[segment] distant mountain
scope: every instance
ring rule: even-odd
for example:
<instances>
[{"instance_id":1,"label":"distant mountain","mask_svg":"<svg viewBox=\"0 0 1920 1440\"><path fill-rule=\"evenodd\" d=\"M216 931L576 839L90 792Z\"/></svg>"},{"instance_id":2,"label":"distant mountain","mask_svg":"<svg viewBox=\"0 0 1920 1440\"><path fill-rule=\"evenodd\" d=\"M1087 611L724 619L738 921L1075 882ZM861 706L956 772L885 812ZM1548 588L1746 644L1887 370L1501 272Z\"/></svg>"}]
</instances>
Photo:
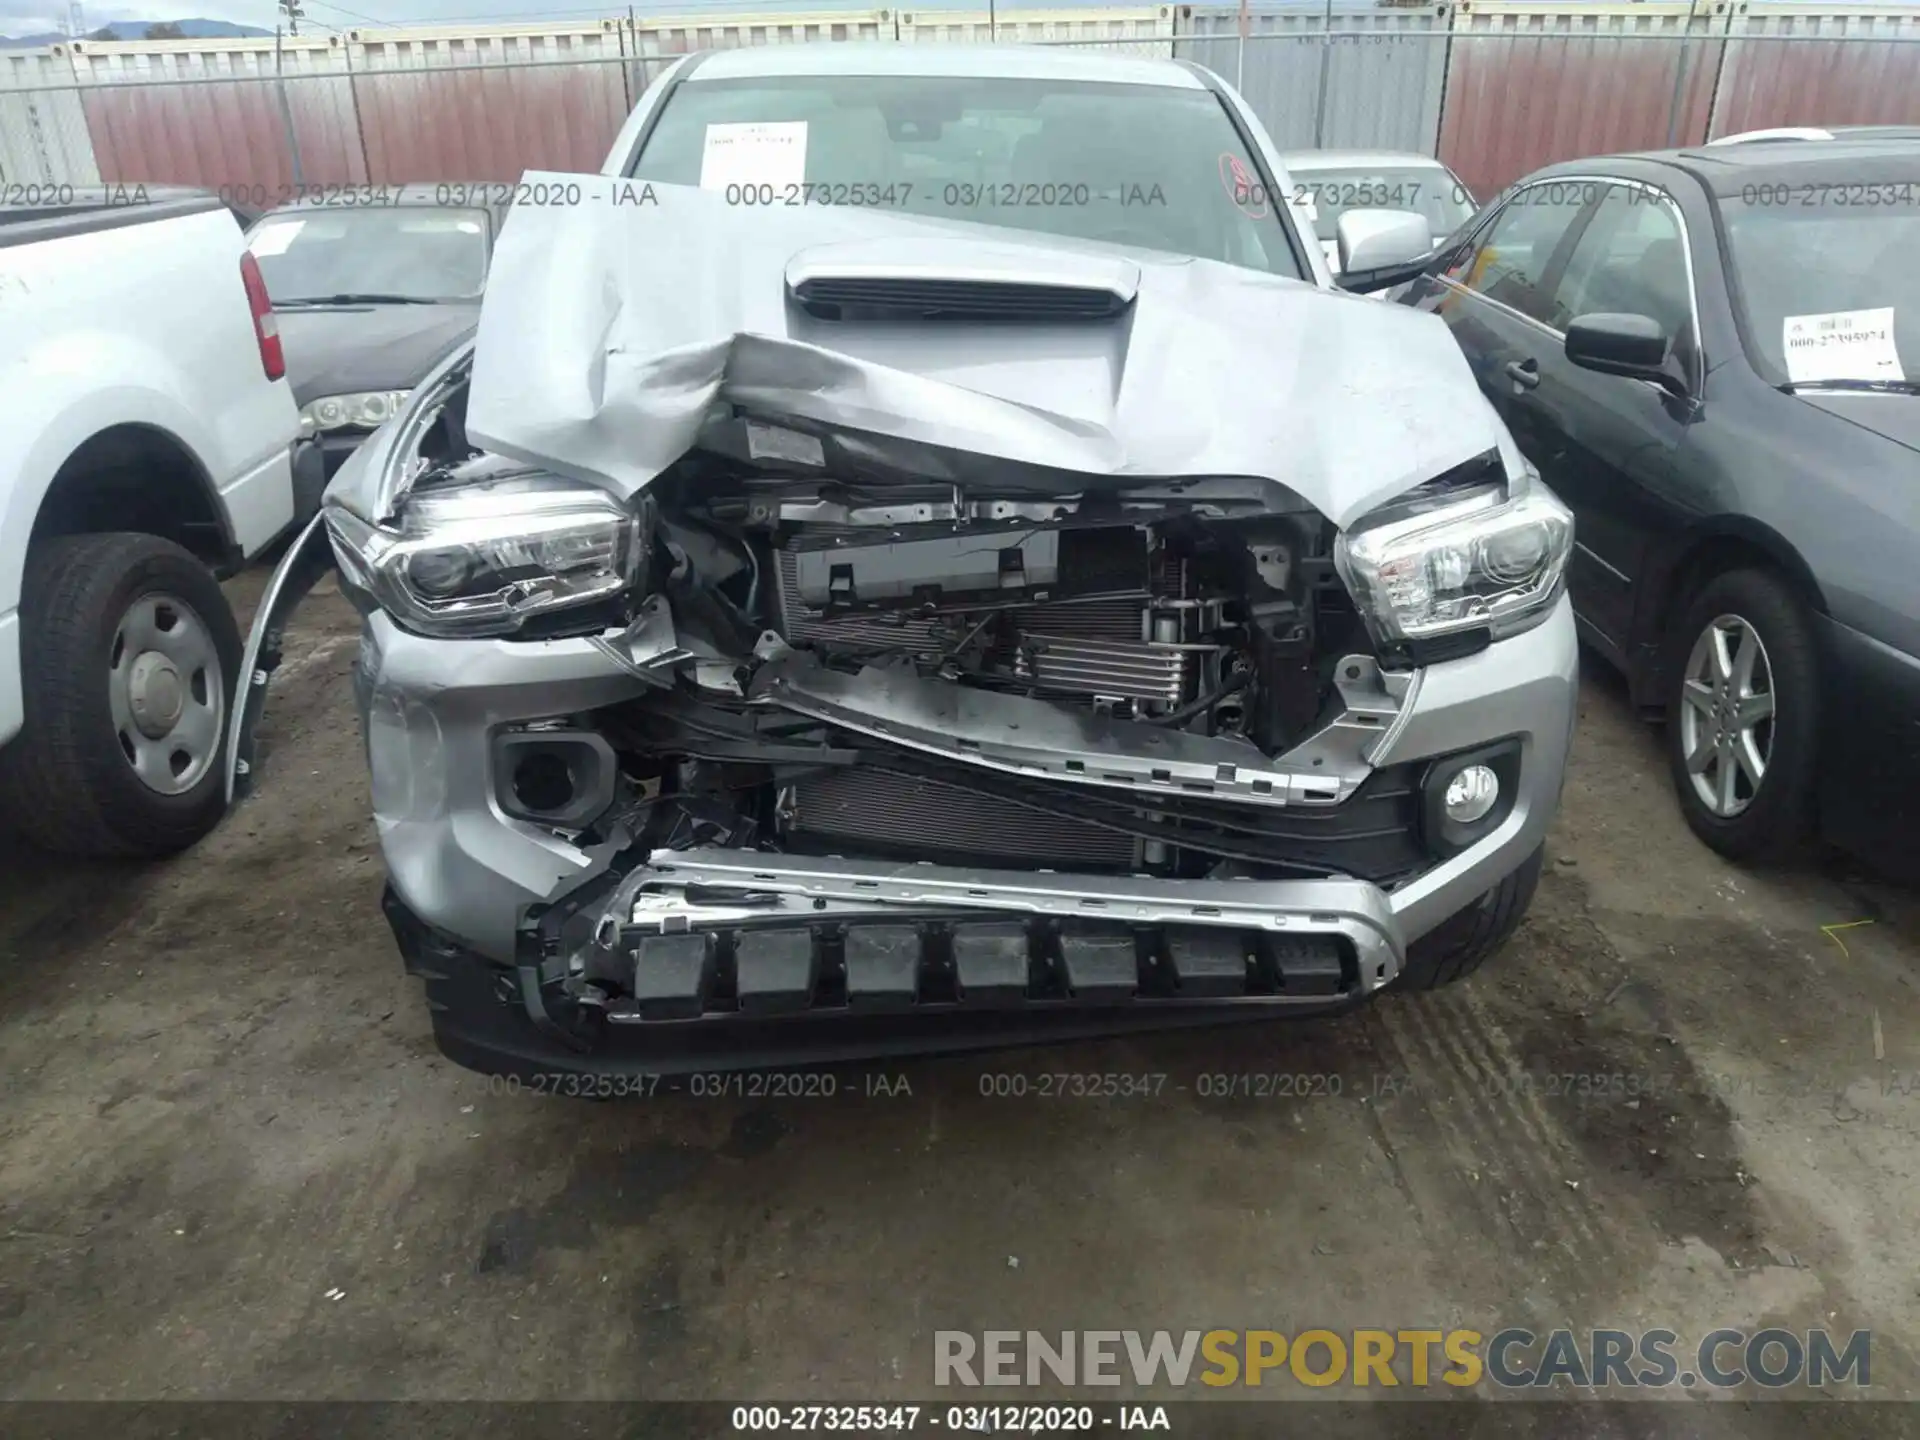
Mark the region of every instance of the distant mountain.
<instances>
[{"instance_id":1,"label":"distant mountain","mask_svg":"<svg viewBox=\"0 0 1920 1440\"><path fill-rule=\"evenodd\" d=\"M172 20L185 37L193 39L214 38L271 37L271 30L219 20L202 18ZM0 36L0 48L42 47L66 42L69 37L57 32L46 32L38 34L18 37ZM104 26L91 27L88 35L101 28L110 29L116 40L142 40L149 25L161 22L150 20L111 22Z\"/></svg>"}]
</instances>

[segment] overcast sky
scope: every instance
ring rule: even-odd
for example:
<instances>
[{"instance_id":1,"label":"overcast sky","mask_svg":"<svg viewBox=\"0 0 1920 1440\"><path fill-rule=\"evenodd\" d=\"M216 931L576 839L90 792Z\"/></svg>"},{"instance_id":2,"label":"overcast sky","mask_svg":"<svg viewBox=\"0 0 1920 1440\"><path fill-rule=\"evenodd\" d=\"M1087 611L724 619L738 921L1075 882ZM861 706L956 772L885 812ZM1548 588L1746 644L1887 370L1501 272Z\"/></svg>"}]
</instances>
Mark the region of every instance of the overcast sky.
<instances>
[{"instance_id":1,"label":"overcast sky","mask_svg":"<svg viewBox=\"0 0 1920 1440\"><path fill-rule=\"evenodd\" d=\"M317 0L302 0L308 18L303 27L346 29L393 25L496 21L503 23L550 18L561 21L594 19L626 12L625 0L593 6L572 0L356 0L343 7ZM278 10L272 0L155 0L150 5L84 4L84 19L88 30L115 20L157 20L196 17L225 20L272 30ZM685 14L747 15L790 10L811 11L892 7L891 0L864 6L852 0L651 0L632 4L636 14ZM0 35L24 35L62 30L66 14L61 0L0 0ZM1109 4L1113 0L1018 0L1022 8L1057 8ZM986 8L987 0L921 0L920 9Z\"/></svg>"}]
</instances>

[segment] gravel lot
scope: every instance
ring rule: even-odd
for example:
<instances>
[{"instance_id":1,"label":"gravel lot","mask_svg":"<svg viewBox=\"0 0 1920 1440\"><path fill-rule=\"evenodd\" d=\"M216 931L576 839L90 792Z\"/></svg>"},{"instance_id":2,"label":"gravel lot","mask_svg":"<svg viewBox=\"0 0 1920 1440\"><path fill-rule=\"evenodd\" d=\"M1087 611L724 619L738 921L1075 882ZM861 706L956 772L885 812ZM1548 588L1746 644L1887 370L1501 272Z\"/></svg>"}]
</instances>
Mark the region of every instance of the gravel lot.
<instances>
[{"instance_id":1,"label":"gravel lot","mask_svg":"<svg viewBox=\"0 0 1920 1440\"><path fill-rule=\"evenodd\" d=\"M348 686L354 618L330 584L302 610L273 699L263 791L193 854L152 867L76 866L0 845L0 1390L10 1398L927 1398L935 1329L1034 1328L1665 1326L1693 1339L1718 1326L1873 1328L1875 1393L1920 1398L1916 1156L1920 1158L1920 905L1837 864L1766 875L1731 869L1690 838L1672 803L1656 743L1606 674L1587 677L1577 756L1538 902L1514 943L1470 984L1423 1000L1394 997L1335 1023L1260 1026L886 1067L887 1097L848 1073L836 1098L767 1102L674 1095L602 1105L505 1095L442 1061L377 910L381 876ZM1105 1071L1167 1075L1157 1099L989 1099L983 1076ZM1308 1075L1308 1096L1209 1098L1202 1075ZM244 608L262 579L234 582Z\"/></svg>"}]
</instances>

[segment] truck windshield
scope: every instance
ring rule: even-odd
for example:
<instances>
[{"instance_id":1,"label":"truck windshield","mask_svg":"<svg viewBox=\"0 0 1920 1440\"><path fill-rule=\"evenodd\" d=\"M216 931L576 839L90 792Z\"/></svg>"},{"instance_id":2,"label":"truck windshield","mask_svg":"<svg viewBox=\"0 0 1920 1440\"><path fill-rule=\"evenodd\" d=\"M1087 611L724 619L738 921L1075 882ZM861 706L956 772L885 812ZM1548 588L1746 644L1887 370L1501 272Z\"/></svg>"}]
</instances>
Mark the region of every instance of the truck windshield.
<instances>
[{"instance_id":1,"label":"truck windshield","mask_svg":"<svg viewBox=\"0 0 1920 1440\"><path fill-rule=\"evenodd\" d=\"M1733 288L1744 319L1745 340L1756 368L1773 383L1812 387L1850 382L1892 382L1888 389L1920 378L1920 274L1912 260L1920 251L1920 181L1757 185L1718 200L1730 253Z\"/></svg>"},{"instance_id":2,"label":"truck windshield","mask_svg":"<svg viewBox=\"0 0 1920 1440\"><path fill-rule=\"evenodd\" d=\"M1217 99L1205 90L1056 80L925 77L800 76L688 82L672 93L631 172L634 178L722 191L730 204L776 207L803 204L861 205L1170 252L1297 277L1302 273L1281 220L1236 129Z\"/></svg>"},{"instance_id":3,"label":"truck windshield","mask_svg":"<svg viewBox=\"0 0 1920 1440\"><path fill-rule=\"evenodd\" d=\"M489 255L489 228L486 213L478 210L408 207L354 210L316 207L270 214L251 233L248 241L274 304L321 300L344 295L383 295L407 302L476 299L483 290Z\"/></svg>"}]
</instances>

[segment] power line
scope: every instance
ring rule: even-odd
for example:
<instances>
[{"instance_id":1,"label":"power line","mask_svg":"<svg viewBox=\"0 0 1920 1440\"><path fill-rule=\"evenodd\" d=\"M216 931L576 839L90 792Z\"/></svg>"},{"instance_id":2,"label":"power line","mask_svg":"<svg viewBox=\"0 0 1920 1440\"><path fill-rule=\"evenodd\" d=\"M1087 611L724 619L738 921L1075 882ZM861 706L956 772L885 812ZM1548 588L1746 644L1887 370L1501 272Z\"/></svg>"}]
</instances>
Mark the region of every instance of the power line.
<instances>
[{"instance_id":1,"label":"power line","mask_svg":"<svg viewBox=\"0 0 1920 1440\"><path fill-rule=\"evenodd\" d=\"M335 4L328 0L306 0L306 3L312 3L370 24L391 28L400 28L409 23L438 23L436 22L400 22L376 17Z\"/></svg>"}]
</instances>

